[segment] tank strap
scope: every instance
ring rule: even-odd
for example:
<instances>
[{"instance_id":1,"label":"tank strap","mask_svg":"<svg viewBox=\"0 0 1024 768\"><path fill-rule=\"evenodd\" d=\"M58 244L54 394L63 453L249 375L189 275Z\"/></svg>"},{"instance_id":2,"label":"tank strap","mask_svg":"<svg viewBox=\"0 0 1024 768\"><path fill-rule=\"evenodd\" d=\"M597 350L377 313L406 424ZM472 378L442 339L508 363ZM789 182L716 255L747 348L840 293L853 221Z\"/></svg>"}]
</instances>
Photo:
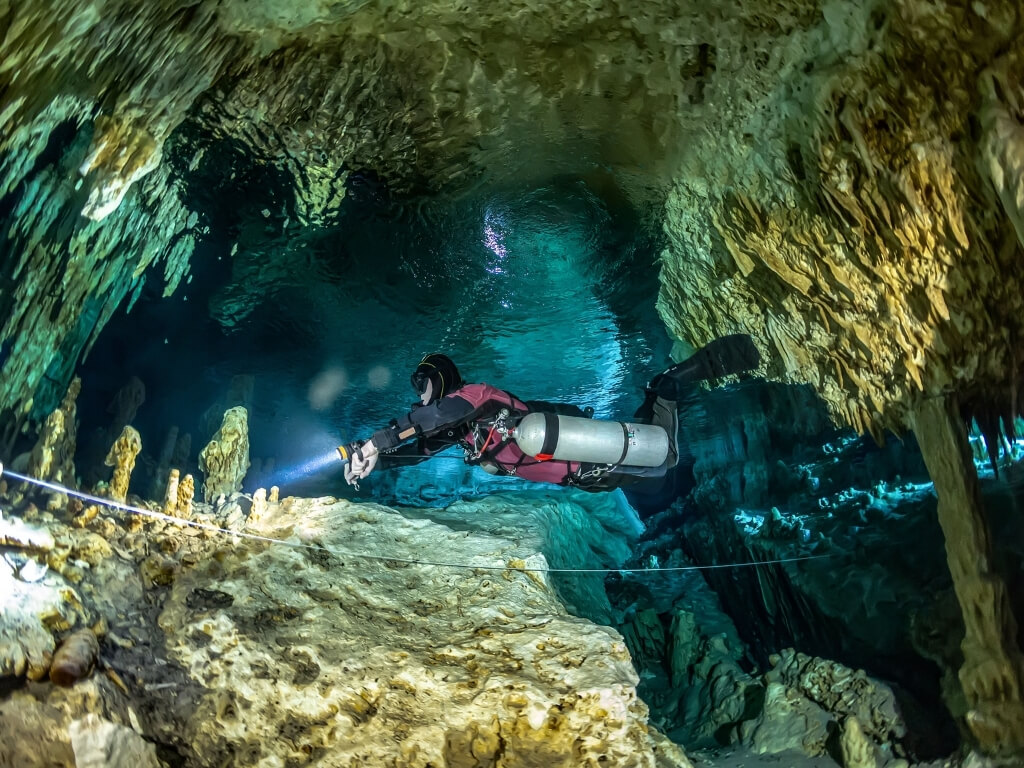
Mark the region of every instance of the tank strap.
<instances>
[{"instance_id":1,"label":"tank strap","mask_svg":"<svg viewBox=\"0 0 1024 768\"><path fill-rule=\"evenodd\" d=\"M631 438L628 426L626 422L619 422L623 431L623 452L613 466L617 466L623 464L627 456L630 446L630 440Z\"/></svg>"},{"instance_id":2,"label":"tank strap","mask_svg":"<svg viewBox=\"0 0 1024 768\"><path fill-rule=\"evenodd\" d=\"M547 461L553 459L553 453L557 445L559 434L559 419L556 414L545 412L543 415L545 422L545 437L540 452L534 458L540 461Z\"/></svg>"}]
</instances>

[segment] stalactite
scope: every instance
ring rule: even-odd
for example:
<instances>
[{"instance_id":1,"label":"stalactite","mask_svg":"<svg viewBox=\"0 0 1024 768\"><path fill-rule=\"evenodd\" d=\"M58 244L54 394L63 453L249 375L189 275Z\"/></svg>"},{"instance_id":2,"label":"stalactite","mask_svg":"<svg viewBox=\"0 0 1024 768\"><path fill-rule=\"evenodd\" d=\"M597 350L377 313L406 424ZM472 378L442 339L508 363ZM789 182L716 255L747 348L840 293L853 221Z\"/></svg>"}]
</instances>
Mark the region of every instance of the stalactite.
<instances>
[{"instance_id":1,"label":"stalactite","mask_svg":"<svg viewBox=\"0 0 1024 768\"><path fill-rule=\"evenodd\" d=\"M999 22L1015 17L1009 3L994 3L982 13L964 7L924 18L909 3L887 14L884 34L872 44L859 46L853 35L839 71L819 70L813 49L795 45L778 65L797 75L772 83L769 72L753 72L749 102L718 113L712 140L694 149L693 164L701 174L679 176L666 207L669 246L665 254L659 310L674 334L695 344L732 331L748 331L761 341L768 376L813 385L828 404L835 421L881 438L885 430L904 432L916 398L948 392L1009 390L1019 371L1012 342L1024 334L1024 306L1019 278L1020 244L1006 240L1020 192L1020 124L987 106L981 150L968 139L977 116L977 71L1008 49L1020 53L1022 41ZM852 17L827 19L826 24L856 30L873 28ZM999 212L985 186L993 179L1007 210ZM784 104L794 118L774 119ZM945 56L948 50L964 50L964 58ZM1006 77L1014 94L1020 94L1019 83Z\"/></svg>"},{"instance_id":2,"label":"stalactite","mask_svg":"<svg viewBox=\"0 0 1024 768\"><path fill-rule=\"evenodd\" d=\"M101 12L87 5L46 1L0 10L5 31L0 72L0 197L11 210L4 232L13 257L0 266L0 276L11 285L0 298L0 339L11 345L8 359L0 361L0 417L9 424L42 414L55 405L75 366L122 300L139 287L148 266L161 259L166 263L167 291L173 291L188 262L194 241L186 230L189 213L166 165L159 164L163 145L199 95L207 89L233 51L230 40L212 41L220 32L212 22L216 10L200 3L188 23L178 23L179 9L173 3L136 4L125 0L106 3Z\"/></svg>"}]
</instances>

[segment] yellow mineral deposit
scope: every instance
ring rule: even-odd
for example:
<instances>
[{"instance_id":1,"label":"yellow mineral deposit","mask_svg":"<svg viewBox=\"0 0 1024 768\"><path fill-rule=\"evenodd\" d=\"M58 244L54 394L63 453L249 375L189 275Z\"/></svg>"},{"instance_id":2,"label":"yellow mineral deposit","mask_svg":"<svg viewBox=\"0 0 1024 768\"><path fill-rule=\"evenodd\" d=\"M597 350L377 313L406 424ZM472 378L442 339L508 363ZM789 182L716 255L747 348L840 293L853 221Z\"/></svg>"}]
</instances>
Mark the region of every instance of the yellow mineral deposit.
<instances>
[{"instance_id":1,"label":"yellow mineral deposit","mask_svg":"<svg viewBox=\"0 0 1024 768\"><path fill-rule=\"evenodd\" d=\"M166 487L162 511L164 515L175 516L177 513L179 501L178 495L179 493L179 481L180 471L175 468L169 471L166 483Z\"/></svg>"},{"instance_id":2,"label":"yellow mineral deposit","mask_svg":"<svg viewBox=\"0 0 1024 768\"><path fill-rule=\"evenodd\" d=\"M243 407L237 406L226 410L220 428L207 445L201 451L199 457L199 465L205 476L203 485L204 499L208 504L222 495L228 496L241 490L243 480L249 467L248 411Z\"/></svg>"},{"instance_id":3,"label":"yellow mineral deposit","mask_svg":"<svg viewBox=\"0 0 1024 768\"><path fill-rule=\"evenodd\" d=\"M76 448L77 424L77 410L76 401L81 389L81 380L76 376L71 382L59 408L50 413L45 420L37 441L31 453L28 468L28 474L35 478L46 480L72 488L76 487L74 456ZM46 508L52 511L64 508L67 503L66 494L54 492L49 495Z\"/></svg>"},{"instance_id":4,"label":"yellow mineral deposit","mask_svg":"<svg viewBox=\"0 0 1024 768\"><path fill-rule=\"evenodd\" d=\"M134 468L136 459L142 447L141 438L137 430L130 426L125 426L120 436L111 448L105 460L105 465L114 468L113 474L109 485L109 497L122 503L126 501L131 475Z\"/></svg>"},{"instance_id":5,"label":"yellow mineral deposit","mask_svg":"<svg viewBox=\"0 0 1024 768\"><path fill-rule=\"evenodd\" d=\"M187 474L179 482L177 490L176 516L189 520L192 516L192 510L195 491L195 483L192 474Z\"/></svg>"},{"instance_id":6,"label":"yellow mineral deposit","mask_svg":"<svg viewBox=\"0 0 1024 768\"><path fill-rule=\"evenodd\" d=\"M257 521L265 515L267 508L267 493L266 489L261 487L254 492L252 498L252 508L250 514L250 521L254 522Z\"/></svg>"},{"instance_id":7,"label":"yellow mineral deposit","mask_svg":"<svg viewBox=\"0 0 1024 768\"><path fill-rule=\"evenodd\" d=\"M75 527L85 527L99 515L100 507L95 504L91 504L86 507L72 520Z\"/></svg>"}]
</instances>

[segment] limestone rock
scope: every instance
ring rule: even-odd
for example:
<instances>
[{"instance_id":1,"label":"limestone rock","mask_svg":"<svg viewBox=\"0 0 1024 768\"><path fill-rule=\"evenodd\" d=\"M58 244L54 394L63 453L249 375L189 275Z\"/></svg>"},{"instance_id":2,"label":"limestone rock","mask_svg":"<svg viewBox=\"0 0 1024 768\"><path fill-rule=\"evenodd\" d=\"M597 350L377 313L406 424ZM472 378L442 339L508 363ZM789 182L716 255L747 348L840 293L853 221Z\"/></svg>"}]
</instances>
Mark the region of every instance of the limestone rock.
<instances>
[{"instance_id":1,"label":"limestone rock","mask_svg":"<svg viewBox=\"0 0 1024 768\"><path fill-rule=\"evenodd\" d=\"M969 709L965 720L982 748L995 754L1015 754L1024 748L1024 658L1018 644L1017 624L1013 616L1011 599L1005 581L992 568L992 550L991 537L967 437L956 399L951 398L926 401L915 414L915 430L933 477L938 498L937 516L945 534L947 559L965 623L965 636L961 645L964 659L958 674Z\"/></svg>"},{"instance_id":2,"label":"limestone rock","mask_svg":"<svg viewBox=\"0 0 1024 768\"><path fill-rule=\"evenodd\" d=\"M826 743L829 737L829 726L833 721L831 716L817 704L778 682L769 682L766 688L763 713L758 719L741 726L743 739L757 754L776 754L792 750L811 756L823 755L826 751Z\"/></svg>"},{"instance_id":3,"label":"limestone rock","mask_svg":"<svg viewBox=\"0 0 1024 768\"><path fill-rule=\"evenodd\" d=\"M668 199L660 311L674 334L696 345L727 332L748 331L760 339L769 376L813 385L826 401L836 421L880 437L886 427L902 432L917 401L954 389L993 399L1010 412L1021 361L1008 341L1022 332L1019 287L1006 284L1021 251L1012 225L1019 186L1019 83L991 91L1012 103L989 106L984 154L958 138L971 132L979 100L976 73L1020 53L1021 42L1000 24L1016 12L1011 2L946 8L941 14L918 14L914 3L886 8L849 4L829 6L810 24L785 24L757 42L744 38L748 54L727 77L712 77L707 99L717 107L704 115L713 140L694 145ZM1010 216L999 210L976 165L985 165ZM759 61L748 52L761 46L778 52ZM729 98L739 80L745 83L743 98ZM986 200L975 213L968 200Z\"/></svg>"},{"instance_id":4,"label":"limestone rock","mask_svg":"<svg viewBox=\"0 0 1024 768\"><path fill-rule=\"evenodd\" d=\"M636 676L621 638L612 630L566 615L545 575L502 569L510 561L543 568L545 560L505 538L460 532L425 520L404 519L386 508L328 500L288 500L269 510L251 531L267 536L288 531L324 549L301 550L243 543L177 576L160 619L170 657L202 681L202 696L188 714L185 735L204 765L214 765L224 750L244 751L250 760L286 762L312 750L341 765L356 757L377 764L415 760L451 765L500 759L505 766L574 766L600 757L603 765L655 766L656 758L646 722L646 708L635 695ZM409 565L400 559L418 559L425 552L443 553L444 559L473 566L497 566L496 572ZM682 757L662 764L685 765Z\"/></svg>"},{"instance_id":5,"label":"limestone rock","mask_svg":"<svg viewBox=\"0 0 1024 768\"><path fill-rule=\"evenodd\" d=\"M126 499L132 472L134 468L136 459L142 447L141 438L137 430L130 426L124 426L120 436L111 448L105 460L105 465L114 468L109 487L109 495L113 500L124 503Z\"/></svg>"},{"instance_id":6,"label":"limestone rock","mask_svg":"<svg viewBox=\"0 0 1024 768\"><path fill-rule=\"evenodd\" d=\"M130 728L110 722L95 714L90 714L71 723L69 730L76 768L160 768L161 764L156 755L155 746L147 742L138 734Z\"/></svg>"},{"instance_id":7,"label":"limestone rock","mask_svg":"<svg viewBox=\"0 0 1024 768\"><path fill-rule=\"evenodd\" d=\"M6 696L0 705L0 756L7 765L23 768L49 768L53 766L77 766L87 759L93 761L99 757L95 749L105 744L110 758L133 754L141 766L156 768L160 764L147 760L147 753L151 754L152 744L144 749L139 735L128 736L124 731L129 723L139 725L139 719L126 702L126 694L105 677L95 676L71 688L60 688L49 684L16 690ZM123 762L108 764L122 766Z\"/></svg>"},{"instance_id":8,"label":"limestone rock","mask_svg":"<svg viewBox=\"0 0 1024 768\"><path fill-rule=\"evenodd\" d=\"M70 384L59 408L47 416L31 454L28 469L29 476L74 488L76 487L74 460L77 432L77 412L76 401L81 388L81 380L76 376ZM67 501L67 497L61 493L52 493L47 508L54 509L63 507Z\"/></svg>"},{"instance_id":9,"label":"limestone rock","mask_svg":"<svg viewBox=\"0 0 1024 768\"><path fill-rule=\"evenodd\" d=\"M86 618L86 612L77 593L60 575L51 570L41 579L35 582L26 582L18 578L6 560L0 558L0 595L4 595L4 609L0 616L0 675L28 676L32 680L41 679L49 670L56 647L54 633L68 630Z\"/></svg>"},{"instance_id":10,"label":"limestone rock","mask_svg":"<svg viewBox=\"0 0 1024 768\"><path fill-rule=\"evenodd\" d=\"M882 683L871 679L862 671L851 670L838 663L787 650L773 659L774 666L765 676L766 692L762 714L757 719L743 725L741 729L744 741L759 753L776 753L791 749L812 756L825 754L827 743L833 730L844 728L845 749L864 766L874 765L876 757L885 761L903 753L902 741L908 732L891 690Z\"/></svg>"},{"instance_id":11,"label":"limestone rock","mask_svg":"<svg viewBox=\"0 0 1024 768\"><path fill-rule=\"evenodd\" d=\"M56 545L53 534L47 528L29 524L19 518L9 514L0 517L0 545L44 552L52 550Z\"/></svg>"},{"instance_id":12,"label":"limestone rock","mask_svg":"<svg viewBox=\"0 0 1024 768\"><path fill-rule=\"evenodd\" d=\"M179 469L170 469L167 478L163 484L165 488L162 512L164 515L175 516L178 508L179 473Z\"/></svg>"},{"instance_id":13,"label":"limestone rock","mask_svg":"<svg viewBox=\"0 0 1024 768\"><path fill-rule=\"evenodd\" d=\"M267 494L266 489L261 487L254 491L252 499L252 506L250 514L250 519L257 520L266 513L267 505Z\"/></svg>"},{"instance_id":14,"label":"limestone rock","mask_svg":"<svg viewBox=\"0 0 1024 768\"><path fill-rule=\"evenodd\" d=\"M745 671L740 664L735 649L728 647L722 634L701 639L696 649L698 654L688 672L682 703L684 721L688 737L696 743L717 745L733 743L739 740L741 730L747 720L757 715L764 695L764 685Z\"/></svg>"},{"instance_id":15,"label":"limestone rock","mask_svg":"<svg viewBox=\"0 0 1024 768\"><path fill-rule=\"evenodd\" d=\"M865 735L856 716L849 716L843 721L840 742L843 768L876 768L878 761L876 753L877 748Z\"/></svg>"},{"instance_id":16,"label":"limestone rock","mask_svg":"<svg viewBox=\"0 0 1024 768\"><path fill-rule=\"evenodd\" d=\"M204 499L208 504L222 495L228 496L241 490L243 480L249 467L248 411L243 407L237 406L225 411L220 428L200 453L199 464L205 475L203 486Z\"/></svg>"},{"instance_id":17,"label":"limestone rock","mask_svg":"<svg viewBox=\"0 0 1024 768\"><path fill-rule=\"evenodd\" d=\"M193 509L193 503L195 492L195 482L192 474L187 474L178 482L175 510L176 516L186 519L191 518Z\"/></svg>"}]
</instances>

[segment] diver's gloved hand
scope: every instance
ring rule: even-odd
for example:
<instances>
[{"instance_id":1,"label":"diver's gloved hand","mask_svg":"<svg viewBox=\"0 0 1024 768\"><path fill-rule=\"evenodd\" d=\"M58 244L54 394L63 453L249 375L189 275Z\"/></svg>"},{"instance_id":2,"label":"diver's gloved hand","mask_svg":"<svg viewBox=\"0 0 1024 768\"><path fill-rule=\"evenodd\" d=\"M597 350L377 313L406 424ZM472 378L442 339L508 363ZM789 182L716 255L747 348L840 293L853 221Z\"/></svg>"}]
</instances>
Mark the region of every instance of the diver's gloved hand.
<instances>
[{"instance_id":1,"label":"diver's gloved hand","mask_svg":"<svg viewBox=\"0 0 1024 768\"><path fill-rule=\"evenodd\" d=\"M356 485L359 480L364 478L372 472L376 465L379 455L376 447L372 441L367 441L358 451L354 453L345 467L344 473L346 482L350 485Z\"/></svg>"}]
</instances>

